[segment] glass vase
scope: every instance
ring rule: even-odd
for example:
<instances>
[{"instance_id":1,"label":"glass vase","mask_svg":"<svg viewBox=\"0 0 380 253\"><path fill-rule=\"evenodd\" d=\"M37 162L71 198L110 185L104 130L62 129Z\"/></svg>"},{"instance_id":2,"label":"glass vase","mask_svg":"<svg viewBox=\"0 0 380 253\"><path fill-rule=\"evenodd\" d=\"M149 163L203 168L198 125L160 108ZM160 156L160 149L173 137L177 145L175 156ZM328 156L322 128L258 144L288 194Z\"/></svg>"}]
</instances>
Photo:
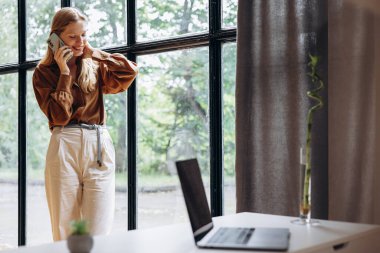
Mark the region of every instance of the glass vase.
<instances>
[{"instance_id":1,"label":"glass vase","mask_svg":"<svg viewBox=\"0 0 380 253\"><path fill-rule=\"evenodd\" d=\"M299 215L298 219L290 221L291 223L299 225L315 225L319 224L319 221L311 219L311 172L307 172L307 168L306 149L304 148L300 148L300 156L299 177L300 181L299 183L300 187L298 200L299 206Z\"/></svg>"}]
</instances>

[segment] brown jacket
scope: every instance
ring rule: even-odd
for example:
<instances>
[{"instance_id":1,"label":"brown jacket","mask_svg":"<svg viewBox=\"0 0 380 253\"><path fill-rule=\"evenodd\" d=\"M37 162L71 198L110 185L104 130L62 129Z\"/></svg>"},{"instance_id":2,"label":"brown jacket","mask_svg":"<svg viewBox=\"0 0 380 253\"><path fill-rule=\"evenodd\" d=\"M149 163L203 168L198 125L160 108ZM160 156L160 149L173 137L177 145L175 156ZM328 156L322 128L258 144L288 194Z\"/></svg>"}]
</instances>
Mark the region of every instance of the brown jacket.
<instances>
[{"instance_id":1,"label":"brown jacket","mask_svg":"<svg viewBox=\"0 0 380 253\"><path fill-rule=\"evenodd\" d=\"M36 68L33 75L33 85L36 98L41 109L48 119L50 128L57 126L64 126L70 123L105 124L106 119L103 100L103 94L115 94L127 90L135 78L138 72L137 66L134 62L127 60L121 53L110 54L100 50L95 49L92 54L92 58L99 66L97 84L94 91L87 93L83 92L76 82L70 75L61 75L57 64L53 64L49 66L40 64Z\"/></svg>"}]
</instances>

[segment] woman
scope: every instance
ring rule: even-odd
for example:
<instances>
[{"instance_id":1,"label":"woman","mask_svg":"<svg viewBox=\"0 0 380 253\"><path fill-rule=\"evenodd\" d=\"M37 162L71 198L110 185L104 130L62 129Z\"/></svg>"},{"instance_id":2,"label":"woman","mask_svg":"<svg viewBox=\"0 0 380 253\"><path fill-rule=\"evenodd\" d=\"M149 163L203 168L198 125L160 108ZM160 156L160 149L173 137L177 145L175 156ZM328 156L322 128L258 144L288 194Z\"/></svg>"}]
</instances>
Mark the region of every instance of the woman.
<instances>
[{"instance_id":1,"label":"woman","mask_svg":"<svg viewBox=\"0 0 380 253\"><path fill-rule=\"evenodd\" d=\"M113 144L105 125L106 118L103 100L103 94L113 94L125 91L132 83L138 72L136 64L128 60L122 54L110 54L91 47L86 39L87 19L81 12L74 8L63 8L55 14L52 22L50 35L55 32L66 45L59 48L55 53L48 47L47 52L36 68L33 75L33 85L36 98L41 109L48 119L52 133L46 158L45 179L47 201L49 208L54 241L66 239L69 234L69 224L71 220L84 219L88 222L90 234L106 234L110 232L113 220L115 187L114 183L115 155Z\"/></svg>"}]
</instances>

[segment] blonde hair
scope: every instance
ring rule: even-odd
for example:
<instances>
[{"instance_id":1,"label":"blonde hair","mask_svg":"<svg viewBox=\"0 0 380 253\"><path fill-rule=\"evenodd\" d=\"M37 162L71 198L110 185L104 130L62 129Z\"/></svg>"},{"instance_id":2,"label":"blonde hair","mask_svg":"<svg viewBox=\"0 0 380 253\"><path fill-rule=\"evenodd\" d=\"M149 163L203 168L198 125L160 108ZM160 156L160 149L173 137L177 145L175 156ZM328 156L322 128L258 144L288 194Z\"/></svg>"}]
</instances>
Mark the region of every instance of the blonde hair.
<instances>
[{"instance_id":1,"label":"blonde hair","mask_svg":"<svg viewBox=\"0 0 380 253\"><path fill-rule=\"evenodd\" d=\"M52 21L50 34L55 33L58 35L60 35L70 23L81 21L87 22L88 18L77 9L70 7L66 7L59 10L54 16ZM79 69L80 73L78 79L78 84L85 93L92 92L95 88L96 83L97 79L97 69L98 67L91 58L82 58L79 65ZM39 63L43 65L50 65L55 63L54 55L51 49L47 46L47 50L44 56Z\"/></svg>"}]
</instances>

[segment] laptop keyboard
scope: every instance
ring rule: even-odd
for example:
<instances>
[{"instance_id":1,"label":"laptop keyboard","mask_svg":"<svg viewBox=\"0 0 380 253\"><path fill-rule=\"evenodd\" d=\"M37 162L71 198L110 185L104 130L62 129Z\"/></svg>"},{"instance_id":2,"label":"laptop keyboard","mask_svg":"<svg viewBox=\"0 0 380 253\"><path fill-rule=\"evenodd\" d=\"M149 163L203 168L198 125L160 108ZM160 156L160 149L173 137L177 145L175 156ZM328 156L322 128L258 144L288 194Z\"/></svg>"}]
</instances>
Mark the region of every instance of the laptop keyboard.
<instances>
[{"instance_id":1,"label":"laptop keyboard","mask_svg":"<svg viewBox=\"0 0 380 253\"><path fill-rule=\"evenodd\" d=\"M218 229L216 233L212 236L208 242L208 243L217 244L236 244L243 245L247 243L251 236L254 230L254 228L231 228L223 227Z\"/></svg>"}]
</instances>

